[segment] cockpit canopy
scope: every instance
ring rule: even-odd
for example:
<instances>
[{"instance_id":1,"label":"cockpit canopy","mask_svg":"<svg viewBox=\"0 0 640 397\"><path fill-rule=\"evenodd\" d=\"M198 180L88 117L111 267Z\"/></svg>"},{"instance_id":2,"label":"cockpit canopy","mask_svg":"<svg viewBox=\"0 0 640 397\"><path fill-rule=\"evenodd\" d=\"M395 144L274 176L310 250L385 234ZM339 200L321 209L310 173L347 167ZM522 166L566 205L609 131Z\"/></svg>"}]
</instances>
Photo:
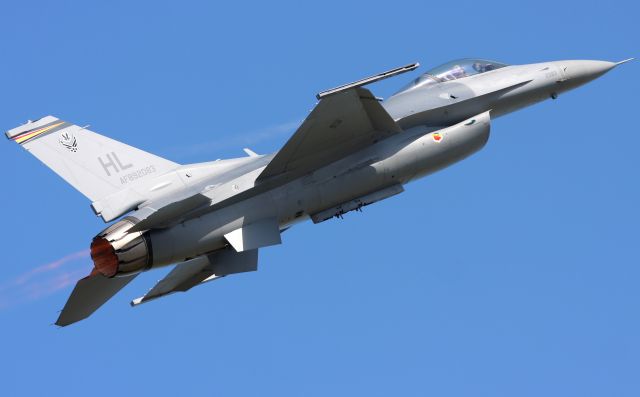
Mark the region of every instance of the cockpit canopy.
<instances>
[{"instance_id":1,"label":"cockpit canopy","mask_svg":"<svg viewBox=\"0 0 640 397\"><path fill-rule=\"evenodd\" d=\"M502 63L483 59L465 58L446 63L430 70L423 74L401 89L397 93L429 85L462 78L490 71L504 67L509 65Z\"/></svg>"}]
</instances>

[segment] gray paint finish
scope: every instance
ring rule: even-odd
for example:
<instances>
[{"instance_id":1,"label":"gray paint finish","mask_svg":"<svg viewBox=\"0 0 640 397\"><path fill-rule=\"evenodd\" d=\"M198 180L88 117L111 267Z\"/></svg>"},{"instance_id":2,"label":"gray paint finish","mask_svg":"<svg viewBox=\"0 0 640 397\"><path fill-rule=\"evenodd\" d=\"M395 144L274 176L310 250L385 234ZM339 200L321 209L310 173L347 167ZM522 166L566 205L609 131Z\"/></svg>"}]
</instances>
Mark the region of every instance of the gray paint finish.
<instances>
[{"instance_id":1,"label":"gray paint finish","mask_svg":"<svg viewBox=\"0 0 640 397\"><path fill-rule=\"evenodd\" d=\"M466 59L452 62L423 74L412 84L382 102L361 85L414 69L416 63L327 91L319 96L320 101L281 150L272 155L260 156L248 150L249 157L185 165L177 164L50 116L15 128L6 133L7 137L19 143L92 201L92 209L107 222L126 216L94 237L91 252L96 267L90 276L79 281L56 324L63 326L86 318L142 271L173 264L175 268L146 295L133 301L135 305L195 286L229 274L256 270L259 248L281 243L280 232L302 221L322 222L403 192L403 185L442 169L475 153L488 142L492 119L557 95L591 81L624 62L584 61L560 61L510 66L487 60ZM52 129L33 137L27 135L48 126Z\"/></svg>"}]
</instances>

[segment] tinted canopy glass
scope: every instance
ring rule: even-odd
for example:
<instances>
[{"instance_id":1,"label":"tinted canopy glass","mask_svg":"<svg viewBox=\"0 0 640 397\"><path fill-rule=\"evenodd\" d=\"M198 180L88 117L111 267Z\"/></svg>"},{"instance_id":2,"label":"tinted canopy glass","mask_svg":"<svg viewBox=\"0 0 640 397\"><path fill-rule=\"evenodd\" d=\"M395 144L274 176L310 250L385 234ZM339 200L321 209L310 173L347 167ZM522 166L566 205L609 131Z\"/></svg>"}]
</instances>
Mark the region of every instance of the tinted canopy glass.
<instances>
[{"instance_id":1,"label":"tinted canopy glass","mask_svg":"<svg viewBox=\"0 0 640 397\"><path fill-rule=\"evenodd\" d=\"M495 61L480 59L466 58L449 62L432 69L422 75L400 90L400 92L410 89L462 78L508 66L509 65Z\"/></svg>"}]
</instances>

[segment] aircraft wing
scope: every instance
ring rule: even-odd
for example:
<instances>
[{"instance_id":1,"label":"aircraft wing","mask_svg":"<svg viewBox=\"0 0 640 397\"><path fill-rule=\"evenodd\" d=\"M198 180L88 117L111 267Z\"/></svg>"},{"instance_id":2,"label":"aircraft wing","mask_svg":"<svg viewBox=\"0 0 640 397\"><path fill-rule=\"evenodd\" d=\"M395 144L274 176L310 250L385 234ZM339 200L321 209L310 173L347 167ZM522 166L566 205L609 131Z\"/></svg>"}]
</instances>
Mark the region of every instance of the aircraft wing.
<instances>
[{"instance_id":1,"label":"aircraft wing","mask_svg":"<svg viewBox=\"0 0 640 397\"><path fill-rule=\"evenodd\" d=\"M257 184L267 180L276 179L287 181L319 168L375 143L402 130L371 92L362 86L414 70L418 67L419 63L412 63L322 92L316 95L319 102L295 133L281 149L257 178Z\"/></svg>"},{"instance_id":2,"label":"aircraft wing","mask_svg":"<svg viewBox=\"0 0 640 397\"><path fill-rule=\"evenodd\" d=\"M361 87L346 89L323 97L298 129L257 178L258 183L280 175L289 180L319 168L359 150L391 135L400 132L401 129L369 90Z\"/></svg>"},{"instance_id":3,"label":"aircraft wing","mask_svg":"<svg viewBox=\"0 0 640 397\"><path fill-rule=\"evenodd\" d=\"M209 255L198 257L188 261L177 264L174 268L165 278L161 280L146 294L142 297L133 300L130 305L135 306L177 292L183 292L187 291L195 286L232 274L257 270L258 253L257 249L245 251L239 253L231 249L226 249Z\"/></svg>"},{"instance_id":4,"label":"aircraft wing","mask_svg":"<svg viewBox=\"0 0 640 397\"><path fill-rule=\"evenodd\" d=\"M183 219L190 219L236 203L265 192L298 177L329 164L394 134L401 132L401 128L381 105L379 101L369 90L361 86L416 69L420 64L414 63L359 80L318 94L319 102L290 139L270 161L255 181L255 185L236 194L221 193L232 191L222 187L185 199L151 214L133 227L130 231L140 231L162 226L164 221L173 217L174 209L184 214Z\"/></svg>"}]
</instances>

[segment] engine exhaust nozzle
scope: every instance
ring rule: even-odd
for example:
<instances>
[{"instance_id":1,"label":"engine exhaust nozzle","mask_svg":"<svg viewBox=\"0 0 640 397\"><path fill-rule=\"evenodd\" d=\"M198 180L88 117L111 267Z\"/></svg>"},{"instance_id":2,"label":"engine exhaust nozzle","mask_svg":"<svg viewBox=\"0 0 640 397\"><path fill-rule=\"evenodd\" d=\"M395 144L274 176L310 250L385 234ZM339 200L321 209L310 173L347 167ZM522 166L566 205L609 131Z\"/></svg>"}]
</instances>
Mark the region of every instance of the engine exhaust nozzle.
<instances>
[{"instance_id":1,"label":"engine exhaust nozzle","mask_svg":"<svg viewBox=\"0 0 640 397\"><path fill-rule=\"evenodd\" d=\"M112 277L116 275L118 270L118 258L112 245L104 237L95 237L92 242L90 248L91 257L94 263L95 270L106 277Z\"/></svg>"},{"instance_id":2,"label":"engine exhaust nozzle","mask_svg":"<svg viewBox=\"0 0 640 397\"><path fill-rule=\"evenodd\" d=\"M99 273L106 277L125 276L138 273L149 269L152 265L151 252L151 245L148 233L136 232L127 232L136 222L130 218L127 218L115 223L104 230L93 239L90 248L91 256L95 267L94 271Z\"/></svg>"}]
</instances>

